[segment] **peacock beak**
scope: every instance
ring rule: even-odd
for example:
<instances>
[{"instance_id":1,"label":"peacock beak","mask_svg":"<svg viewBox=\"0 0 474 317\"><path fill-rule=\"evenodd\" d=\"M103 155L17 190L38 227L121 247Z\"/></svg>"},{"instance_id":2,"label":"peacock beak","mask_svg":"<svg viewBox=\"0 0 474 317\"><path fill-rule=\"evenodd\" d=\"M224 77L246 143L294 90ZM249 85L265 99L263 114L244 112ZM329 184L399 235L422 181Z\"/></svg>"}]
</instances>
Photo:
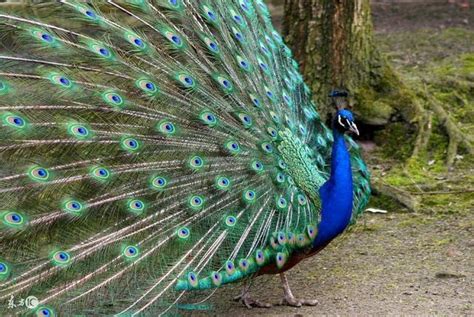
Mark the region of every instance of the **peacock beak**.
<instances>
[{"instance_id":1,"label":"peacock beak","mask_svg":"<svg viewBox=\"0 0 474 317\"><path fill-rule=\"evenodd\" d=\"M358 136L359 136L359 131L355 123L351 121L349 123L349 131L353 132L354 133Z\"/></svg>"}]
</instances>

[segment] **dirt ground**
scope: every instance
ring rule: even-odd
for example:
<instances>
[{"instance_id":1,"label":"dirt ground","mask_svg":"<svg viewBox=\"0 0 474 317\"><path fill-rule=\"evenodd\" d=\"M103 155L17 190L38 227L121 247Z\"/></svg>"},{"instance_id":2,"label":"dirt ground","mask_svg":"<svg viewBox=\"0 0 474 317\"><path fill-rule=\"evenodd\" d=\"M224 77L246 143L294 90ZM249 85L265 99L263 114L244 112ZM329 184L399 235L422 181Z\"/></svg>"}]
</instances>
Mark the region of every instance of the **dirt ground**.
<instances>
[{"instance_id":1,"label":"dirt ground","mask_svg":"<svg viewBox=\"0 0 474 317\"><path fill-rule=\"evenodd\" d=\"M417 213L408 212L394 205L389 206L385 214L366 213L354 227L316 256L305 261L289 272L290 285L298 298L319 299L319 306L295 308L282 306L249 310L231 299L239 293L239 286L232 286L218 291L214 304L201 311L192 311L192 315L262 316L383 315L411 315L474 316L474 192L440 198L435 195L425 202L424 207ZM466 33L472 39L474 27L474 2L468 11L448 3L426 4L390 4L386 3L374 5L373 10L377 38L383 51L402 74L416 76L411 70L444 60L451 56L474 52L473 45L466 37ZM438 190L473 188L474 167L468 163L460 166L456 172L440 172L431 186ZM283 295L278 276L257 278L251 291L254 298L276 304ZM275 1L278 5L271 8L277 16L273 19L280 23L282 12L281 1ZM371 206L378 207L379 200L374 199ZM419 187L427 184L414 185Z\"/></svg>"}]
</instances>

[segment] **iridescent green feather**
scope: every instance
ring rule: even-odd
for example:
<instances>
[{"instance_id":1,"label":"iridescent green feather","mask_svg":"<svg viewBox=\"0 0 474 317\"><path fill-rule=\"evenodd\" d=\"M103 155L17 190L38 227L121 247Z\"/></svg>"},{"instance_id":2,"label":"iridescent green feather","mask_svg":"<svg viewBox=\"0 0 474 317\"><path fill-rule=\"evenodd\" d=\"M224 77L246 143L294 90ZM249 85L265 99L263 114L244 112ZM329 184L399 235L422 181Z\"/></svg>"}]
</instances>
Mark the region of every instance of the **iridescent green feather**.
<instances>
[{"instance_id":1,"label":"iridescent green feather","mask_svg":"<svg viewBox=\"0 0 474 317\"><path fill-rule=\"evenodd\" d=\"M174 309L191 297L197 302L208 297L214 288L252 276L267 264L282 267L297 253L306 252L317 235L321 204L318 190L329 177L332 133L320 119L308 88L304 83L290 51L272 25L268 9L261 0L204 1L157 0L129 0L125 1L66 1L35 6L37 17L0 12L0 31L6 40L0 55L0 161L0 301L34 295L42 302L33 313L56 315L78 315L93 309L96 314L145 314L178 313ZM355 142L348 138L351 148L354 185L354 221L364 208L370 192L369 174ZM28 312L19 308L14 314Z\"/></svg>"}]
</instances>

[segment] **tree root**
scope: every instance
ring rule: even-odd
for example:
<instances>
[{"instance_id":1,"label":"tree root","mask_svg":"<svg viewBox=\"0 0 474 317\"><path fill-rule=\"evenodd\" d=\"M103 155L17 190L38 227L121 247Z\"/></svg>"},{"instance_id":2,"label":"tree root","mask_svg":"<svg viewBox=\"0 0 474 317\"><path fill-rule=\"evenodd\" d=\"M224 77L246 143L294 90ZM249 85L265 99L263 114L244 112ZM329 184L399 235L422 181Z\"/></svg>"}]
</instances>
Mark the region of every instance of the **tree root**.
<instances>
[{"instance_id":1,"label":"tree root","mask_svg":"<svg viewBox=\"0 0 474 317\"><path fill-rule=\"evenodd\" d=\"M433 119L437 118L446 132L449 140L446 158L446 165L449 170L452 166L458 153L460 145L467 150L469 154L473 155L473 142L470 136L462 132L457 123L449 114L445 109L443 103L434 97L430 96L426 89L423 91L415 91L418 93L412 97L412 101L416 111L416 118L415 120L418 124L418 129L412 153L412 158L416 158L428 150L428 144L433 132ZM418 211L421 196L426 195L460 194L472 192L469 190L448 192L444 191L424 192L412 192L406 191L385 183L380 179L374 178L372 182L374 194L380 194L389 197L409 210L414 212Z\"/></svg>"},{"instance_id":2,"label":"tree root","mask_svg":"<svg viewBox=\"0 0 474 317\"><path fill-rule=\"evenodd\" d=\"M410 193L390 185L384 183L379 179L373 179L372 184L373 194L379 194L387 196L391 198L408 209L413 212L417 212L419 207L419 200Z\"/></svg>"},{"instance_id":3,"label":"tree root","mask_svg":"<svg viewBox=\"0 0 474 317\"><path fill-rule=\"evenodd\" d=\"M413 195L441 195L460 194L464 194L473 193L474 191L474 189L464 189L466 190L454 191L440 191L422 192L411 192L408 194Z\"/></svg>"},{"instance_id":4,"label":"tree root","mask_svg":"<svg viewBox=\"0 0 474 317\"><path fill-rule=\"evenodd\" d=\"M432 97L428 96L428 100L430 107L439 119L449 137L449 141L447 153L446 163L448 167L451 167L458 152L459 145L463 145L466 150L472 155L474 153L473 148L472 141L467 135L462 132L458 126L449 115L440 102L436 99Z\"/></svg>"},{"instance_id":5,"label":"tree root","mask_svg":"<svg viewBox=\"0 0 474 317\"><path fill-rule=\"evenodd\" d=\"M419 127L414 147L412 153L412 157L418 157L420 153L426 150L428 145L429 140L431 136L432 130L432 113L427 113L422 115L419 125Z\"/></svg>"},{"instance_id":6,"label":"tree root","mask_svg":"<svg viewBox=\"0 0 474 317\"><path fill-rule=\"evenodd\" d=\"M451 168L458 153L459 147L461 144L471 155L474 153L473 142L469 136L462 132L455 121L451 117L441 102L437 99L429 95L425 87L425 92L417 91L421 99L425 100L426 108L432 111L432 113L420 114L419 127L412 155L412 157L417 157L424 151L426 151L430 137L432 133L432 126L433 114L439 120L446 132L449 140L446 158L446 167Z\"/></svg>"}]
</instances>

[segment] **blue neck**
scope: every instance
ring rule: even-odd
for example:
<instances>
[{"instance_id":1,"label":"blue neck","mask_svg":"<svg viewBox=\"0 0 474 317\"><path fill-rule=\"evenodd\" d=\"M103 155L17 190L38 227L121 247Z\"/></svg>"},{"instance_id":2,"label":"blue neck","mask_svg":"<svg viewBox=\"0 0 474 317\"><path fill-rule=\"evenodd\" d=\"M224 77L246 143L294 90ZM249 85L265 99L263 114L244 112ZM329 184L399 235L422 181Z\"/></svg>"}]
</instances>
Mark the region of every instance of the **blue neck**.
<instances>
[{"instance_id":1,"label":"blue neck","mask_svg":"<svg viewBox=\"0 0 474 317\"><path fill-rule=\"evenodd\" d=\"M352 173L350 161L350 155L345 145L344 134L334 128L333 130L334 142L332 147L331 170L331 174L330 179L320 188L320 195L322 203L321 217L321 221L318 227L318 232L317 237L313 243L313 249L320 249L327 245L330 241L343 232L349 223L352 214L353 196L353 188Z\"/></svg>"}]
</instances>

